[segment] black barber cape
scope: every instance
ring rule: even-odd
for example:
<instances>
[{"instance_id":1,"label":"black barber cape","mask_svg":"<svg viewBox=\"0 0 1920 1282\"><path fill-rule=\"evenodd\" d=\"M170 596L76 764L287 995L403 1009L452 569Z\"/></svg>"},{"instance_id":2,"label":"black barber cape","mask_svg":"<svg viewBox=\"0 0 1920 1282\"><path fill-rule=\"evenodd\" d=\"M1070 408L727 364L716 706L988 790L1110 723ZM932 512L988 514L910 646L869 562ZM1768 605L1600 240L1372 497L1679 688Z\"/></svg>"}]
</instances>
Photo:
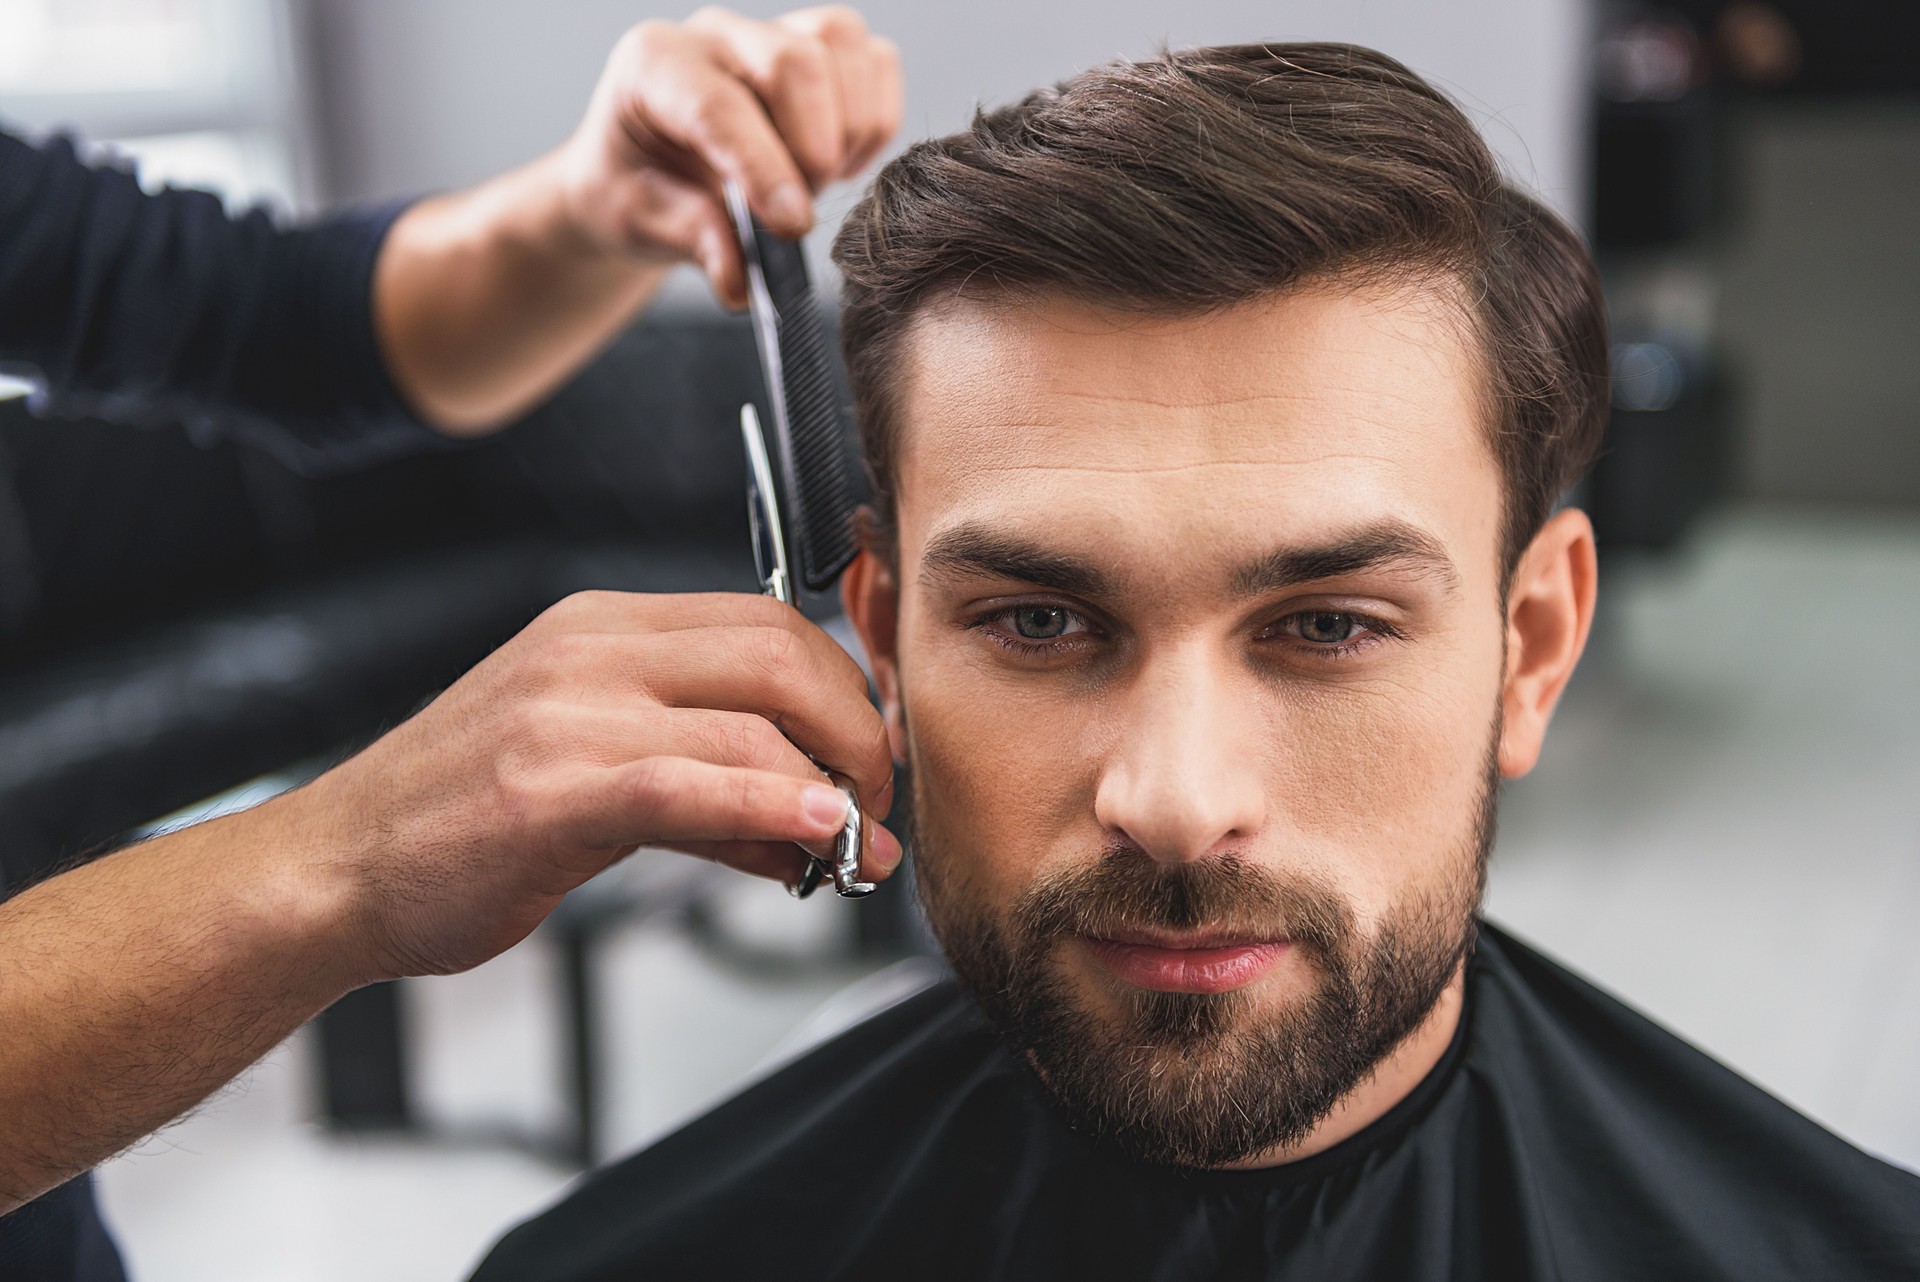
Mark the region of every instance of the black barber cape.
<instances>
[{"instance_id":1,"label":"black barber cape","mask_svg":"<svg viewBox=\"0 0 1920 1282\"><path fill-rule=\"evenodd\" d=\"M1253 1172L1191 1172L1134 1163L1068 1130L1033 1077L950 982L878 1015L633 1158L598 1174L560 1205L508 1235L481 1266L474 1282L700 1279L1132 1279L1443 1280L1490 1282L1503 1279L1837 1282L1920 1278L1920 1179L1866 1155L1497 929L1484 926L1470 970L1462 1029L1433 1073L1385 1117L1332 1149L1288 1166Z\"/></svg>"}]
</instances>

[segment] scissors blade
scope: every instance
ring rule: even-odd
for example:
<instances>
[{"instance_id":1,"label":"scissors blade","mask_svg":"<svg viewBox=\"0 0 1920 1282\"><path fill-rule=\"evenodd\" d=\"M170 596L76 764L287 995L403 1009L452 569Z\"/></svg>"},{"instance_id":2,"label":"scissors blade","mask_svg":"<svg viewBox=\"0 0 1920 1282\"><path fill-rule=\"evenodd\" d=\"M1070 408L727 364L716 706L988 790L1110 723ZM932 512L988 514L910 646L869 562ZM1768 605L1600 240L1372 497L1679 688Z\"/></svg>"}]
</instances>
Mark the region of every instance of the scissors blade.
<instances>
[{"instance_id":1,"label":"scissors blade","mask_svg":"<svg viewBox=\"0 0 1920 1282\"><path fill-rule=\"evenodd\" d=\"M742 406L740 418L742 436L749 467L748 486L748 511L757 570L764 594L790 605L794 603L791 575L766 441L754 406L750 402Z\"/></svg>"}]
</instances>

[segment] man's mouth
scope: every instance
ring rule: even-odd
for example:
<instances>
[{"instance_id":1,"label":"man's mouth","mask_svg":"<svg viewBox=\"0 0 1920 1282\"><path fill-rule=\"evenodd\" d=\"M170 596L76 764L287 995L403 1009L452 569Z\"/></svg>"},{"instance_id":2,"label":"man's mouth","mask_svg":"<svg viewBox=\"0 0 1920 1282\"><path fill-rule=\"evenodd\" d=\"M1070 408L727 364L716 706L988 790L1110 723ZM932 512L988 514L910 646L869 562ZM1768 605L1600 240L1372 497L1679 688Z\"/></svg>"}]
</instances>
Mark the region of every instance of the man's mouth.
<instances>
[{"instance_id":1,"label":"man's mouth","mask_svg":"<svg viewBox=\"0 0 1920 1282\"><path fill-rule=\"evenodd\" d=\"M1288 939L1267 939L1215 932L1172 933L1115 930L1104 935L1079 937L1096 959L1120 980L1135 987L1157 991L1199 994L1227 992L1248 985L1270 971L1292 945Z\"/></svg>"}]
</instances>

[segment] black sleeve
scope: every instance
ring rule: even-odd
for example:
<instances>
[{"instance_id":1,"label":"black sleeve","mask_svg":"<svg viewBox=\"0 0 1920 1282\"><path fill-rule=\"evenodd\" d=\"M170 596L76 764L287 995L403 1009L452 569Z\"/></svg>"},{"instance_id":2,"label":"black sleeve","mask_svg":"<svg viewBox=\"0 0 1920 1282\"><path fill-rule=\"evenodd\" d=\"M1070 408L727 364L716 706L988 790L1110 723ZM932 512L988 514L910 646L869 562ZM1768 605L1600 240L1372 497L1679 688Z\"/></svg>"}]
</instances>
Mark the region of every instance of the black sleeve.
<instances>
[{"instance_id":1,"label":"black sleeve","mask_svg":"<svg viewBox=\"0 0 1920 1282\"><path fill-rule=\"evenodd\" d=\"M39 383L34 411L49 416L89 415L136 424L183 422L196 436L223 435L261 444L303 471L333 470L448 443L406 407L388 375L372 332L371 281L378 250L402 206L354 212L298 228L278 229L262 209L231 218L210 193L179 190L145 194L129 172L85 164L64 137L35 146L0 131L0 368Z\"/></svg>"}]
</instances>

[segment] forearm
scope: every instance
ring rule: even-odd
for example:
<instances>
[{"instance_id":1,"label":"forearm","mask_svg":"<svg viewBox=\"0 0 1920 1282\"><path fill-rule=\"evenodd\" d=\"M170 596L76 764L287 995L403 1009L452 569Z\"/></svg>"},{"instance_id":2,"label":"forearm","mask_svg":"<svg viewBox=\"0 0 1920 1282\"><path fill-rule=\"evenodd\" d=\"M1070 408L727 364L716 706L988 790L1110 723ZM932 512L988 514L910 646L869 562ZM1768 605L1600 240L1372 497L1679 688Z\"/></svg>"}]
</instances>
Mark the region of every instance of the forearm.
<instances>
[{"instance_id":1,"label":"forearm","mask_svg":"<svg viewBox=\"0 0 1920 1282\"><path fill-rule=\"evenodd\" d=\"M342 970L337 935L346 902L321 875L322 861L296 808L272 803L255 811L211 822L130 848L30 889L0 906L0 1214L141 1139L194 1106L363 978Z\"/></svg>"},{"instance_id":2,"label":"forearm","mask_svg":"<svg viewBox=\"0 0 1920 1282\"><path fill-rule=\"evenodd\" d=\"M403 214L389 233L374 275L374 310L380 344L394 382L418 413L449 435L477 435L503 425L536 404L597 352L653 294L669 264L605 247L589 239L567 215L556 174L557 153L464 192L424 200Z\"/></svg>"}]
</instances>

